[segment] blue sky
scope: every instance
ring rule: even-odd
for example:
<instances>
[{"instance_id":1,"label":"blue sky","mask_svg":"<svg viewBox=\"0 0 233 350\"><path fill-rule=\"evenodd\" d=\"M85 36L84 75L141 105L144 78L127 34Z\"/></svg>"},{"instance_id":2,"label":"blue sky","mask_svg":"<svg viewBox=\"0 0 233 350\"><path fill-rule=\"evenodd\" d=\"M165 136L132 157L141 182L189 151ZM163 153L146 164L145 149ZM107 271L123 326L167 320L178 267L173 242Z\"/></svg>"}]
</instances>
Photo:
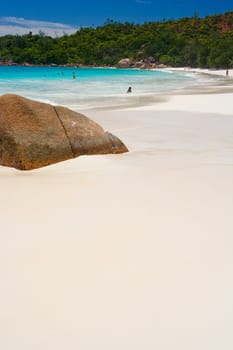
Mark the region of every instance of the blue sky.
<instances>
[{"instance_id":1,"label":"blue sky","mask_svg":"<svg viewBox=\"0 0 233 350\"><path fill-rule=\"evenodd\" d=\"M220 13L233 10L233 0L117 0L113 1L107 0L67 0L62 2L58 0L41 0L37 1L27 0L14 0L12 1L4 1L1 3L0 22L0 35L11 34L22 34L31 31L35 33L41 30L50 35L60 35L64 33L68 34L75 31L81 26L96 26L101 25L105 22L107 18L122 22L126 21L138 23L142 23L146 21L156 21L164 19L177 18L198 14L202 17L208 15Z\"/></svg>"}]
</instances>

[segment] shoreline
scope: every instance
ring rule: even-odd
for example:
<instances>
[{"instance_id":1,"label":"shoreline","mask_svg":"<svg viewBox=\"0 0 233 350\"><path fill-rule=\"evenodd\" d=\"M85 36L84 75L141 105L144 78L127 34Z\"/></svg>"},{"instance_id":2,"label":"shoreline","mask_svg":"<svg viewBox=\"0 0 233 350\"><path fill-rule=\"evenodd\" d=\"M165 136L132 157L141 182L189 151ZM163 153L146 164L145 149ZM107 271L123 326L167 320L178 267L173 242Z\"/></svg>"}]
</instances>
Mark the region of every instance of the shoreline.
<instances>
[{"instance_id":1,"label":"shoreline","mask_svg":"<svg viewBox=\"0 0 233 350\"><path fill-rule=\"evenodd\" d=\"M33 64L25 62L26 63L18 63L12 62L8 61L10 62L0 62L0 66L8 66L31 67L50 67L85 68L105 68L128 69L151 70L160 70L188 72L201 73L221 75L226 75L226 70L227 70L231 72L231 76L233 72L233 68L225 69L221 68L204 68L184 67L175 67L169 66L162 64L151 65L149 64L146 66L139 67L133 66L128 66L122 67L117 64L115 65L107 65L99 66L94 64L92 65L88 65L80 63L72 64Z\"/></svg>"},{"instance_id":2,"label":"shoreline","mask_svg":"<svg viewBox=\"0 0 233 350\"><path fill-rule=\"evenodd\" d=\"M7 91L20 94L25 97L57 105L63 105L71 109L82 112L93 110L101 110L146 109L158 109L158 105L163 109L165 108L161 102L170 100L174 96L228 93L233 92L233 69L228 71L228 77L224 76L224 70L213 71L209 71L184 67L182 68L172 68L157 69L158 76L165 74L172 82L166 84L166 80L157 82L156 79L157 74L150 73L155 77L154 82L149 79L144 81L143 77L131 80L131 74L137 76L144 75L143 70L135 69L138 72L129 72L127 79L124 74L120 72L121 68L114 74L122 76L118 81L113 82L114 86L111 90L111 81L103 83L99 93L98 91L98 77L91 81L91 86L90 90L84 83L82 90L83 75L85 71L85 67L80 74L80 79L74 77L74 71L67 67L69 74L58 71L49 71L43 74L43 68L39 70L40 74L38 82L28 82L29 89L23 89L24 85L21 81L22 90L20 87L14 92L16 84L14 86L15 77L13 76L11 80L13 83L8 86L1 88L2 93ZM37 83L40 83L40 79L49 80L48 91L45 87L44 93L38 95L36 89ZM58 86L55 83L53 88L52 83L55 75L57 80L61 79L62 84ZM128 86L132 86L132 94L126 94ZM103 68L93 68L90 75L94 74L94 69L104 69ZM145 74L148 78L150 74L148 69ZM169 74L171 71L179 73ZM7 79L9 74L5 73ZM26 74L30 71L30 67ZM110 74L107 71L106 75ZM72 84L69 83L72 79ZM111 68L104 68L108 70ZM52 77L50 81L50 74Z\"/></svg>"},{"instance_id":3,"label":"shoreline","mask_svg":"<svg viewBox=\"0 0 233 350\"><path fill-rule=\"evenodd\" d=\"M224 77L226 79L220 84L209 85L204 85L200 87L189 87L182 91L178 90L163 94L162 92L154 94L154 96L159 96L155 103L151 102L149 104L140 106L139 105L135 106L119 108L119 111L172 111L182 111L202 113L215 113L233 115L232 101L233 99L233 69L229 69L227 77L225 70L211 70L184 67L180 68L164 68L163 71L188 72L196 74L200 74ZM89 109L83 111L88 114L93 110ZM215 98L218 98L221 102L216 104ZM116 109L111 110L116 112Z\"/></svg>"}]
</instances>

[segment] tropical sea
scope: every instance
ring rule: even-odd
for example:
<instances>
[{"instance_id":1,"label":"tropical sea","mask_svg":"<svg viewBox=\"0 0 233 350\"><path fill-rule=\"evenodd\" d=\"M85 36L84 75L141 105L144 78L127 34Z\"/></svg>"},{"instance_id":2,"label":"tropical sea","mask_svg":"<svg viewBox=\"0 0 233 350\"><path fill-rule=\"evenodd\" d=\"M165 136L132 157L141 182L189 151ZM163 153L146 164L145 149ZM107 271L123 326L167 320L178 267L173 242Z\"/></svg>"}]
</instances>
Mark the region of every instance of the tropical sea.
<instances>
[{"instance_id":1,"label":"tropical sea","mask_svg":"<svg viewBox=\"0 0 233 350\"><path fill-rule=\"evenodd\" d=\"M184 93L202 87L217 85L221 84L224 78L205 74L198 74L191 71L148 70L132 69L102 68L89 68L48 66L0 66L0 94L13 93L37 100L53 104L66 106L75 110L127 108L148 105L161 101L166 94L177 93ZM128 86L132 86L132 94L126 94Z\"/></svg>"}]
</instances>

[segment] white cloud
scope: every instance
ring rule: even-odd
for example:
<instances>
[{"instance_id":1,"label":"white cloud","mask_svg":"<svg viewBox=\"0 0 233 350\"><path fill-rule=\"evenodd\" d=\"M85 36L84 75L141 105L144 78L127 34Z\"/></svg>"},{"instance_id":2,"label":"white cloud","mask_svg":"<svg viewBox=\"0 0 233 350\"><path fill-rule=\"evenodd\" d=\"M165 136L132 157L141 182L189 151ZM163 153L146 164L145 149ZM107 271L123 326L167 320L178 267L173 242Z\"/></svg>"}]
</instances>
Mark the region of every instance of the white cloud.
<instances>
[{"instance_id":1,"label":"white cloud","mask_svg":"<svg viewBox=\"0 0 233 350\"><path fill-rule=\"evenodd\" d=\"M57 36L61 36L65 34L71 34L77 31L80 27L73 27L69 25L61 23L43 21L29 20L23 18L11 17L0 17L0 36L9 35L7 34L17 35L15 34L21 35L30 33L37 34L41 31L48 35L53 37Z\"/></svg>"}]
</instances>

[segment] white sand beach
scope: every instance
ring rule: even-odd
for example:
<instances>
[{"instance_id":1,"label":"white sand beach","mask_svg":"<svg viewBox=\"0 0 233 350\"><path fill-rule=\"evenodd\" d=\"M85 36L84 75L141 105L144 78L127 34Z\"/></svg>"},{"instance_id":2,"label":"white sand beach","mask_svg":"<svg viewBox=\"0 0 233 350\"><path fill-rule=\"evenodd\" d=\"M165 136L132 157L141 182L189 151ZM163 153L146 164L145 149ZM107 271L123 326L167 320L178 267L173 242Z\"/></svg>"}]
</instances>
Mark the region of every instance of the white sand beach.
<instances>
[{"instance_id":1,"label":"white sand beach","mask_svg":"<svg viewBox=\"0 0 233 350\"><path fill-rule=\"evenodd\" d=\"M128 146L130 152L122 155L86 156L29 172L23 172L0 166L0 225L1 229L0 260L0 348L4 350L155 350L233 350L232 328L233 324L233 180L233 92L226 93L174 95L155 106L131 110L89 111L85 114L117 136Z\"/></svg>"}]
</instances>

